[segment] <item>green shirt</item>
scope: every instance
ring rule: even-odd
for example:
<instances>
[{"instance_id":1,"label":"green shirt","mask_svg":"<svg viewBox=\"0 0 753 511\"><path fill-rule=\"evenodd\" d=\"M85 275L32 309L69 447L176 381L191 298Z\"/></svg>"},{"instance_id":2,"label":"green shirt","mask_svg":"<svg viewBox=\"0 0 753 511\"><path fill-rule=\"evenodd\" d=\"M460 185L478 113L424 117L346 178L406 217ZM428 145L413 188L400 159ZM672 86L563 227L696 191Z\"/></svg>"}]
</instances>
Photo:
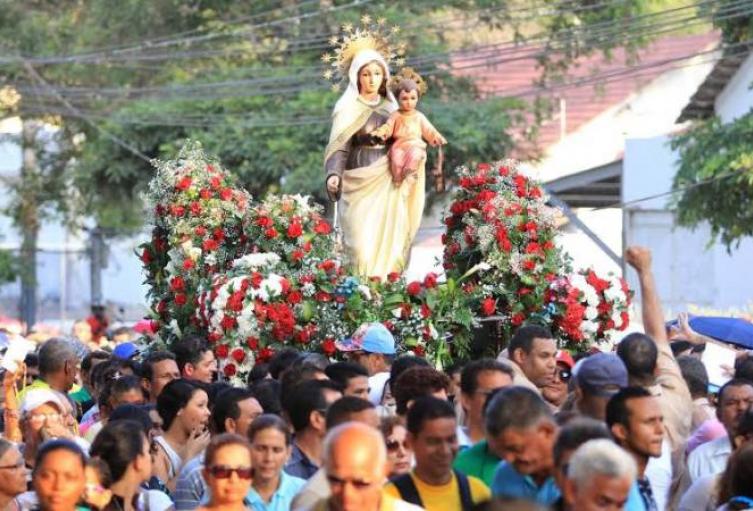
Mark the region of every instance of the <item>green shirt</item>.
<instances>
[{"instance_id":1,"label":"green shirt","mask_svg":"<svg viewBox=\"0 0 753 511\"><path fill-rule=\"evenodd\" d=\"M494 479L495 471L501 460L488 449L487 441L483 440L470 447L460 452L457 456L453 464L454 468L468 476L472 476L482 480L487 486L491 486Z\"/></svg>"}]
</instances>

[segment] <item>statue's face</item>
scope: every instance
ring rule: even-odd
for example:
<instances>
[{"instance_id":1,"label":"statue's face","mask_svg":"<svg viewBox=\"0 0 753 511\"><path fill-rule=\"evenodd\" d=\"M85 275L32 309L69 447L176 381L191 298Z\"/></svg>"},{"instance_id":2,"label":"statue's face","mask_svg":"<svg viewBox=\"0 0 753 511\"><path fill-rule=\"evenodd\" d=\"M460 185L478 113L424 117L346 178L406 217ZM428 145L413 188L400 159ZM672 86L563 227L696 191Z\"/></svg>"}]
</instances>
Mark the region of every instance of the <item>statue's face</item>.
<instances>
[{"instance_id":1,"label":"statue's face","mask_svg":"<svg viewBox=\"0 0 753 511\"><path fill-rule=\"evenodd\" d=\"M358 74L359 90L362 95L369 96L373 96L379 93L379 89L384 79L384 72L381 66L375 62L371 62L360 69Z\"/></svg>"}]
</instances>

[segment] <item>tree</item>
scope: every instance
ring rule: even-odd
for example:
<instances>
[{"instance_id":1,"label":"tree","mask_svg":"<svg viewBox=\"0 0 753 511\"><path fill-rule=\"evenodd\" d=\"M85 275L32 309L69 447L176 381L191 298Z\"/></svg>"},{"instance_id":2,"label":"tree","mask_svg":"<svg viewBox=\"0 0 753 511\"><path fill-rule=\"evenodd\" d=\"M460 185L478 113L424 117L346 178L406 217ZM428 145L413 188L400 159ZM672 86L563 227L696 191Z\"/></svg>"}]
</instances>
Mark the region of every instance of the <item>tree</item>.
<instances>
[{"instance_id":1,"label":"tree","mask_svg":"<svg viewBox=\"0 0 753 511\"><path fill-rule=\"evenodd\" d=\"M729 251L746 237L753 236L753 149L749 143L753 134L753 110L725 125L717 116L697 123L688 130L675 136L670 145L678 154L678 169L673 181L673 203L677 211L678 224L694 228L705 222L710 224L712 237L709 244L719 239ZM730 10L737 6L731 0L723 0L707 5L705 10L717 28L721 30L724 46L723 51L729 53L744 51L753 37L753 16L730 16Z\"/></svg>"}]
</instances>

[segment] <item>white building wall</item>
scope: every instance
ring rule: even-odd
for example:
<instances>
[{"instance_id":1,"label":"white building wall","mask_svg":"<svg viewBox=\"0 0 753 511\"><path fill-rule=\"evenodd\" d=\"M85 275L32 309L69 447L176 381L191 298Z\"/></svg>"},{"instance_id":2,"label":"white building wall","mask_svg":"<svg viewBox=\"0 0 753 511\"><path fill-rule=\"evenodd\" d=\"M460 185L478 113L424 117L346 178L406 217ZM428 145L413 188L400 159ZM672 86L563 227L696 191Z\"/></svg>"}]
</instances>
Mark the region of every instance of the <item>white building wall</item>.
<instances>
[{"instance_id":1,"label":"white building wall","mask_svg":"<svg viewBox=\"0 0 753 511\"><path fill-rule=\"evenodd\" d=\"M751 87L753 80L753 54L750 54L740 67L737 72L727 84L715 100L715 110L717 114L721 119L723 123L727 123L749 112L753 106L753 90Z\"/></svg>"},{"instance_id":2,"label":"white building wall","mask_svg":"<svg viewBox=\"0 0 753 511\"><path fill-rule=\"evenodd\" d=\"M647 246L652 250L658 290L665 306L671 313L687 310L688 304L717 309L744 308L753 302L753 292L750 287L753 277L753 240L748 239L730 253L719 243L708 246L711 236L708 224L692 230L676 226L673 213L669 208L669 195L629 205L625 208L625 243ZM669 136L660 136L652 138L627 140L624 160L623 201L628 202L671 191L677 156L668 146ZM632 288L638 289L636 274L631 270L626 274Z\"/></svg>"}]
</instances>

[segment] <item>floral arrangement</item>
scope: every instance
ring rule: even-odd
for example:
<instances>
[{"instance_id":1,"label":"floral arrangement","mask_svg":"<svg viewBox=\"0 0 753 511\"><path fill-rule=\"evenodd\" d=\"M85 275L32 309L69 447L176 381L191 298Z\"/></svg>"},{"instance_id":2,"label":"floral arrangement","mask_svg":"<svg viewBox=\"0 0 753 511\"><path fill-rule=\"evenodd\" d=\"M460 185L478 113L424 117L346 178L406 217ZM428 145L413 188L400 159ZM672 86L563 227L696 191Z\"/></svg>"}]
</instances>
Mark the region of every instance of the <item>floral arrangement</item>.
<instances>
[{"instance_id":1,"label":"floral arrangement","mask_svg":"<svg viewBox=\"0 0 753 511\"><path fill-rule=\"evenodd\" d=\"M321 209L302 196L270 196L260 203L251 203L251 198L217 162L207 157L197 143L190 143L172 161L156 163L157 170L145 198L152 208L154 228L151 239L141 246L141 255L159 342L173 343L189 332L206 336L213 346L226 378L243 379L257 361L265 361L284 346L336 356L335 341L351 335L361 324L379 320L395 335L398 352L411 352L442 364L467 355L474 329L484 317L499 321L508 337L523 321L540 320L571 347L583 349L584 343L603 342L627 327L631 293L622 279L600 277L590 270L571 274L569 258L556 246L556 211L548 207L540 185L523 175L511 160L459 169L458 187L445 220L447 232L443 235L445 278L431 273L413 282L394 272L384 279L350 276L335 258L334 234Z\"/></svg>"},{"instance_id":2,"label":"floral arrangement","mask_svg":"<svg viewBox=\"0 0 753 511\"><path fill-rule=\"evenodd\" d=\"M311 197L298 195L286 195L280 196L270 195L262 203L251 208L249 221L246 226L245 234L249 241L251 252L264 252L275 253L285 258L286 263L294 267L301 267L306 259L312 258L322 260L331 256L334 250L334 239L331 226L323 216L323 207L310 203Z\"/></svg>"},{"instance_id":3,"label":"floral arrangement","mask_svg":"<svg viewBox=\"0 0 753 511\"><path fill-rule=\"evenodd\" d=\"M472 268L479 268L467 286L477 292L478 300L471 305L475 314L480 317L500 316L509 331L523 323L526 318L541 312L545 297L552 282L566 274L569 269L568 261L554 243L557 233L554 210L546 205L541 186L520 173L512 160L493 164L481 163L473 170L463 166L458 170L458 187L445 220L447 231L443 238L444 247L444 266L448 274L457 278Z\"/></svg>"},{"instance_id":4,"label":"floral arrangement","mask_svg":"<svg viewBox=\"0 0 753 511\"><path fill-rule=\"evenodd\" d=\"M593 270L582 270L571 276L552 283L547 301L554 306L553 322L555 333L558 338L565 340L569 347L576 347L580 344L604 343L612 341L618 332L624 331L629 326L629 315L628 311L633 294L629 289L625 280L612 275L607 279L600 278Z\"/></svg>"},{"instance_id":5,"label":"floral arrangement","mask_svg":"<svg viewBox=\"0 0 753 511\"><path fill-rule=\"evenodd\" d=\"M198 326L193 319L197 293L202 281L226 269L232 260L246 251L246 239L244 228L251 198L247 192L236 187L234 178L215 161L205 155L198 143L186 145L175 160L155 163L156 173L144 198L152 207L154 227L151 240L141 245L140 257L146 272L146 282L150 287L149 297L159 321L158 335L163 342L171 342L183 334L196 330Z\"/></svg>"}]
</instances>

